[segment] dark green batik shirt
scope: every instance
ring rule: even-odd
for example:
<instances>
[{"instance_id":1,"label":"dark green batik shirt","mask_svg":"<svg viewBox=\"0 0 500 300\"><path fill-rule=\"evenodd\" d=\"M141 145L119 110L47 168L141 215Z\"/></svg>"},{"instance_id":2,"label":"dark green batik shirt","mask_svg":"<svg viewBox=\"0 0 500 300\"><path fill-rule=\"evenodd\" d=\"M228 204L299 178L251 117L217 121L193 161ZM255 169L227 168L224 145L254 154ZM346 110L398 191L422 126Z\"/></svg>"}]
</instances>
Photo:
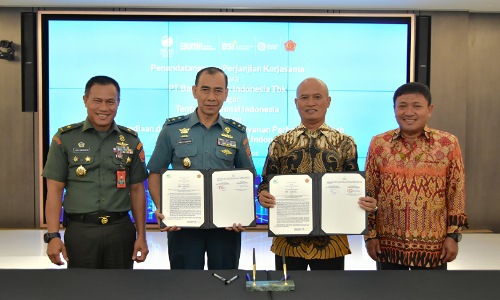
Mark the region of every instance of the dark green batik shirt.
<instances>
[{"instance_id":1,"label":"dark green batik shirt","mask_svg":"<svg viewBox=\"0 0 500 300\"><path fill-rule=\"evenodd\" d=\"M164 173L170 165L175 169L193 169L197 170L212 169L250 168L255 175L255 171L245 127L241 124L232 120L224 118L219 115L218 119L210 128L206 128L199 120L196 111L188 115L167 119L160 133L154 150L151 158L148 163L148 169L152 172L160 174Z\"/></svg>"},{"instance_id":2,"label":"dark green batik shirt","mask_svg":"<svg viewBox=\"0 0 500 300\"><path fill-rule=\"evenodd\" d=\"M118 125L114 122L107 135L97 132L88 119L83 122L60 128L53 138L42 175L48 179L65 183L65 192L63 205L67 213L87 213L99 211L116 212L129 211L131 208L130 185L143 182L148 176L145 164L145 157L142 144L134 131ZM126 188L117 188L117 182L117 171L125 172Z\"/></svg>"}]
</instances>

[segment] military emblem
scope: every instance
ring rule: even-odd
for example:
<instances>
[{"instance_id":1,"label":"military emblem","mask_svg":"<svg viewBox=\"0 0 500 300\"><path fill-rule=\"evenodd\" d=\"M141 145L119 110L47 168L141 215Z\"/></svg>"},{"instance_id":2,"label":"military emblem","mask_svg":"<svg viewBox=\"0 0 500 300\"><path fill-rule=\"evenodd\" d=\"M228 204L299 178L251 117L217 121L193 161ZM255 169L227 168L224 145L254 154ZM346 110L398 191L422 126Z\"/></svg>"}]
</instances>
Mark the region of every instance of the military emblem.
<instances>
[{"instance_id":1,"label":"military emblem","mask_svg":"<svg viewBox=\"0 0 500 300\"><path fill-rule=\"evenodd\" d=\"M185 157L183 160L183 164L184 168L188 169L189 167L190 169L191 163L191 162L189 158L190 157Z\"/></svg>"},{"instance_id":2,"label":"military emblem","mask_svg":"<svg viewBox=\"0 0 500 300\"><path fill-rule=\"evenodd\" d=\"M99 217L101 220L101 224L105 225L106 224L109 222L109 216L103 216Z\"/></svg>"},{"instance_id":3,"label":"military emblem","mask_svg":"<svg viewBox=\"0 0 500 300\"><path fill-rule=\"evenodd\" d=\"M182 128L180 129L179 130L181 135L180 136L181 138L185 138L189 137L188 135L190 128Z\"/></svg>"},{"instance_id":4,"label":"military emblem","mask_svg":"<svg viewBox=\"0 0 500 300\"><path fill-rule=\"evenodd\" d=\"M139 154L139 155L141 162L145 162L145 153L143 149L142 148Z\"/></svg>"},{"instance_id":5,"label":"military emblem","mask_svg":"<svg viewBox=\"0 0 500 300\"><path fill-rule=\"evenodd\" d=\"M82 177L86 175L86 170L81 164L76 170L76 174L78 177Z\"/></svg>"},{"instance_id":6,"label":"military emblem","mask_svg":"<svg viewBox=\"0 0 500 300\"><path fill-rule=\"evenodd\" d=\"M233 136L229 134L231 130L229 127L225 127L224 130L225 133L221 133L221 136L232 139L233 137Z\"/></svg>"},{"instance_id":7,"label":"military emblem","mask_svg":"<svg viewBox=\"0 0 500 300\"><path fill-rule=\"evenodd\" d=\"M117 158L122 159L123 155L121 154L133 154L133 150L128 146L128 144L121 141L122 142L117 142L117 144L118 146L113 148L113 152L114 152Z\"/></svg>"},{"instance_id":8,"label":"military emblem","mask_svg":"<svg viewBox=\"0 0 500 300\"><path fill-rule=\"evenodd\" d=\"M85 161L88 162L92 161L91 160L91 159L88 155L86 158L85 156Z\"/></svg>"},{"instance_id":9,"label":"military emblem","mask_svg":"<svg viewBox=\"0 0 500 300\"><path fill-rule=\"evenodd\" d=\"M125 137L122 135L120 135L119 138L120 141L123 142L125 141Z\"/></svg>"},{"instance_id":10,"label":"military emblem","mask_svg":"<svg viewBox=\"0 0 500 300\"><path fill-rule=\"evenodd\" d=\"M76 155L73 159L74 162L76 163L78 161L78 157Z\"/></svg>"},{"instance_id":11,"label":"military emblem","mask_svg":"<svg viewBox=\"0 0 500 300\"><path fill-rule=\"evenodd\" d=\"M122 141L121 142L117 142L117 145L124 148L128 146L128 144L127 144Z\"/></svg>"},{"instance_id":12,"label":"military emblem","mask_svg":"<svg viewBox=\"0 0 500 300\"><path fill-rule=\"evenodd\" d=\"M230 155L233 154L230 150L226 149L220 151L222 152L222 153L226 155Z\"/></svg>"},{"instance_id":13,"label":"military emblem","mask_svg":"<svg viewBox=\"0 0 500 300\"><path fill-rule=\"evenodd\" d=\"M128 165L131 161L131 158L129 157L127 157L126 162Z\"/></svg>"},{"instance_id":14,"label":"military emblem","mask_svg":"<svg viewBox=\"0 0 500 300\"><path fill-rule=\"evenodd\" d=\"M78 147L82 148L85 147L85 143L83 142L79 142L78 145Z\"/></svg>"}]
</instances>

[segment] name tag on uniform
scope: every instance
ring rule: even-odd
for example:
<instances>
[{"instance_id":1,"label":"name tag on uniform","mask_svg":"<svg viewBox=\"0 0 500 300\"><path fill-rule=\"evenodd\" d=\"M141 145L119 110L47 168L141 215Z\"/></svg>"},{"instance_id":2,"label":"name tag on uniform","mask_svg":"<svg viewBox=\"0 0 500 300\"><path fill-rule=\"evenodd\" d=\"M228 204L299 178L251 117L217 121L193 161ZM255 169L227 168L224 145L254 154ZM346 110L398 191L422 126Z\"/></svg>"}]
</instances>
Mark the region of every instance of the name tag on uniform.
<instances>
[{"instance_id":1,"label":"name tag on uniform","mask_svg":"<svg viewBox=\"0 0 500 300\"><path fill-rule=\"evenodd\" d=\"M190 140L178 140L178 142L176 143L181 144L192 144L192 139L188 139Z\"/></svg>"}]
</instances>

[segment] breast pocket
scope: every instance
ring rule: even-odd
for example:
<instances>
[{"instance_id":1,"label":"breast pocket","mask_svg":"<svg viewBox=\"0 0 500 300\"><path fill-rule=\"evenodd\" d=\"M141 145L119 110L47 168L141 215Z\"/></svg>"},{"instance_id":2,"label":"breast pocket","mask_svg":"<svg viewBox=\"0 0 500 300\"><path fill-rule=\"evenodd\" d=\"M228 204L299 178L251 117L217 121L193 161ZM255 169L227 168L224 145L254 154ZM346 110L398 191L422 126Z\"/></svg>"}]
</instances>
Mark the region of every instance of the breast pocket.
<instances>
[{"instance_id":1,"label":"breast pocket","mask_svg":"<svg viewBox=\"0 0 500 300\"><path fill-rule=\"evenodd\" d=\"M197 152L197 149L195 145L189 144L182 144L184 145L179 145L175 147L174 151L174 155L179 159L182 159L186 157L192 157L196 156Z\"/></svg>"},{"instance_id":2,"label":"breast pocket","mask_svg":"<svg viewBox=\"0 0 500 300\"><path fill-rule=\"evenodd\" d=\"M86 177L88 172L94 168L95 162L95 158L93 154L86 153L88 154L78 154L68 158L68 173L69 171L68 177L75 179L82 179Z\"/></svg>"},{"instance_id":3,"label":"breast pocket","mask_svg":"<svg viewBox=\"0 0 500 300\"><path fill-rule=\"evenodd\" d=\"M222 160L229 162L233 162L235 158L236 150L237 149L232 148L222 147L218 146L220 147L216 147L216 154L215 152L216 157Z\"/></svg>"}]
</instances>

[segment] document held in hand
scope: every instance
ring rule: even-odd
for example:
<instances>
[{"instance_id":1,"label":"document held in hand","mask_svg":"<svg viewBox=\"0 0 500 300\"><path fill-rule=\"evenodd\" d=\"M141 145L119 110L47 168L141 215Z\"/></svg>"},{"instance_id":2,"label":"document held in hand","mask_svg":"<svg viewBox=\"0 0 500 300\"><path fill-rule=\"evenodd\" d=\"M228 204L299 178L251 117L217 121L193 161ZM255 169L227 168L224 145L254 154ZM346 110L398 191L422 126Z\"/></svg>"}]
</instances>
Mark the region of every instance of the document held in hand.
<instances>
[{"instance_id":1,"label":"document held in hand","mask_svg":"<svg viewBox=\"0 0 500 300\"><path fill-rule=\"evenodd\" d=\"M285 175L273 175L270 180L269 191L276 199L275 207L269 209L269 236L314 236L338 234L364 234L367 223L367 214L358 204L359 197L365 196L365 183L364 172L352 172L348 173L289 174Z\"/></svg>"},{"instance_id":2,"label":"document held in hand","mask_svg":"<svg viewBox=\"0 0 500 300\"><path fill-rule=\"evenodd\" d=\"M200 228L218 228L233 227L233 224L240 224L245 227L255 226L254 183L254 175L250 169L233 169L231 170L168 170L162 175L161 186L161 205L160 210L164 216L162 227L169 226Z\"/></svg>"}]
</instances>

